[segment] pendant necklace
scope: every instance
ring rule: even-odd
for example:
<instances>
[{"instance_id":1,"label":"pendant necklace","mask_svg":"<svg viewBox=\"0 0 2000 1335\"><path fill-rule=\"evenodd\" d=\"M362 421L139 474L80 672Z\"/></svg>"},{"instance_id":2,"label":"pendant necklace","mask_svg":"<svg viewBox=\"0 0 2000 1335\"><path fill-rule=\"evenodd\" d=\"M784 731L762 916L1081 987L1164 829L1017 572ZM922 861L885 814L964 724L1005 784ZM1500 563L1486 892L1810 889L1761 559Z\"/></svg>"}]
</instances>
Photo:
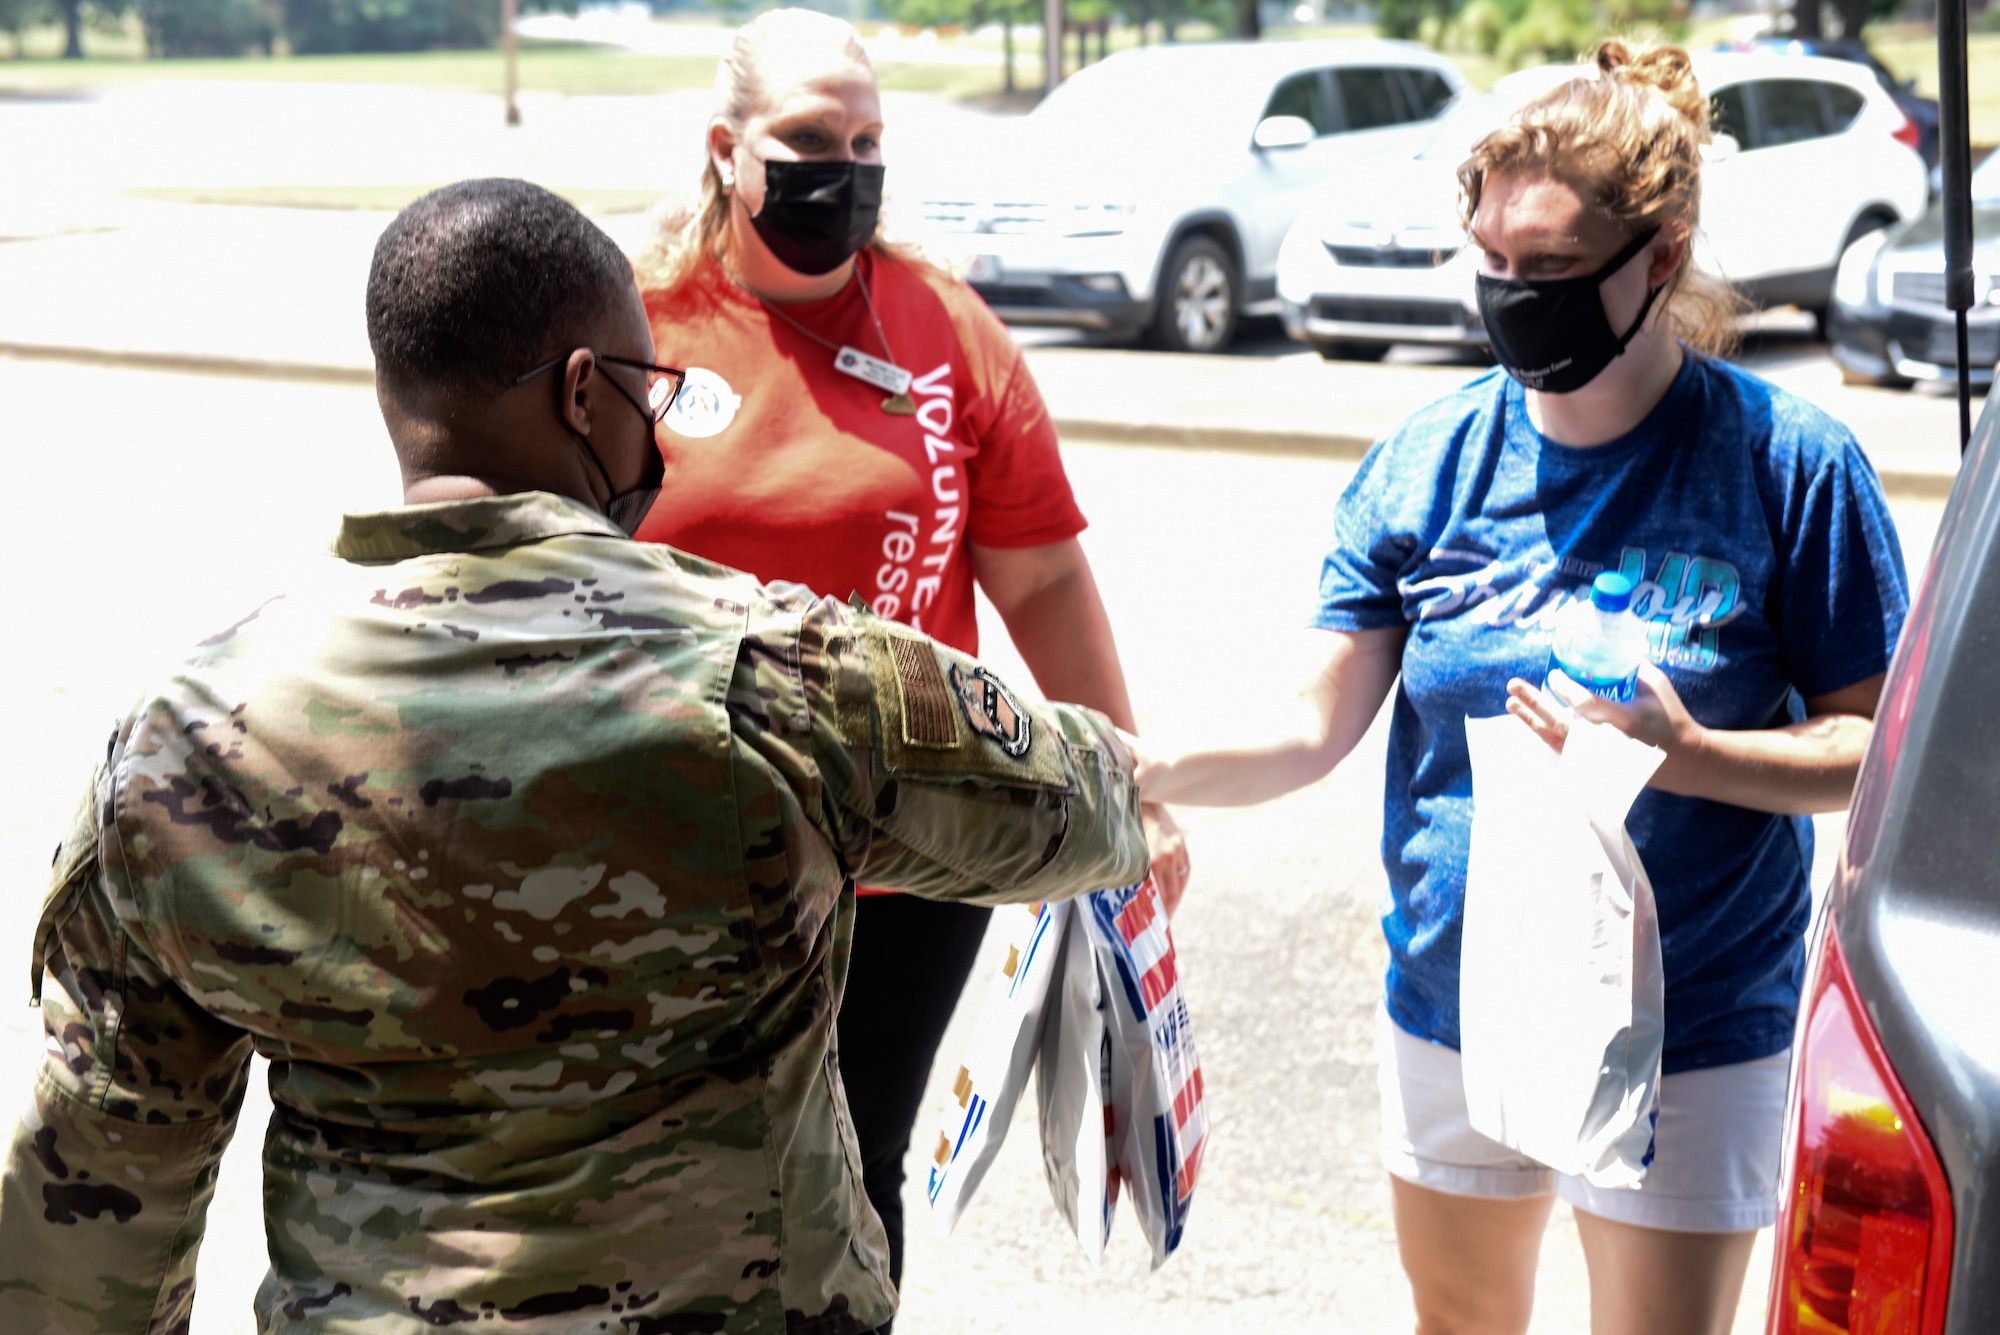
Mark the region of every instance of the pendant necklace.
<instances>
[{"instance_id":1,"label":"pendant necklace","mask_svg":"<svg viewBox=\"0 0 2000 1335\"><path fill-rule=\"evenodd\" d=\"M809 329L749 287L724 264L725 271L738 286L755 297L768 313L774 315L811 340L833 352L835 369L875 387L888 391L888 397L881 401L881 410L890 415L913 416L917 408L909 391L914 378L911 372L897 364L858 263L854 275L884 350L885 358L877 358L850 346L838 345Z\"/></svg>"}]
</instances>

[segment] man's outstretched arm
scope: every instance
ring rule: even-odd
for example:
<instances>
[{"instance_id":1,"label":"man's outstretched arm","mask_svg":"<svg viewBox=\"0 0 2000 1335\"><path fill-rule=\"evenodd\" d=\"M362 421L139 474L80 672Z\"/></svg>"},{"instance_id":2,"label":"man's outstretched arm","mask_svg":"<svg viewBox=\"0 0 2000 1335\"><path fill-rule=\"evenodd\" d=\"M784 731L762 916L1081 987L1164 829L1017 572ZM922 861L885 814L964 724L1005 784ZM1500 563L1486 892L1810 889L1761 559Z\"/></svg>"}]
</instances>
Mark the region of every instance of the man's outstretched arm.
<instances>
[{"instance_id":1,"label":"man's outstretched arm","mask_svg":"<svg viewBox=\"0 0 2000 1335\"><path fill-rule=\"evenodd\" d=\"M825 784L827 825L858 880L927 897L993 903L1039 901L1135 882L1147 875L1149 859L1130 752L1104 716L1070 704L1030 704L983 666L904 627L822 602L805 616L802 631L805 694L814 726L813 749Z\"/></svg>"}]
</instances>

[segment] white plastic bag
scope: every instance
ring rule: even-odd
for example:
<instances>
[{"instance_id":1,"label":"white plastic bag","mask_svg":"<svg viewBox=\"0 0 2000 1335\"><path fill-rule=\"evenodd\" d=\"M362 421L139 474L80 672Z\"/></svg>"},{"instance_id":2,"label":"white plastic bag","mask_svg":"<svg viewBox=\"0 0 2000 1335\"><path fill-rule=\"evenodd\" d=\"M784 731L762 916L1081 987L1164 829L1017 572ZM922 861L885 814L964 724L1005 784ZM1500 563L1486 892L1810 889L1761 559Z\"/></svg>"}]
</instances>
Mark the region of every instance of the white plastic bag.
<instances>
[{"instance_id":1,"label":"white plastic bag","mask_svg":"<svg viewBox=\"0 0 2000 1335\"><path fill-rule=\"evenodd\" d=\"M988 986L969 1050L954 1083L955 1104L948 1104L928 1176L927 1191L934 1217L949 1231L999 1151L1021 1093L1041 1047L1044 1014L1067 925L1074 911L1068 901L1025 907L1006 907L995 913L994 928L1008 933L1006 958Z\"/></svg>"},{"instance_id":2,"label":"white plastic bag","mask_svg":"<svg viewBox=\"0 0 2000 1335\"><path fill-rule=\"evenodd\" d=\"M1155 1269L1180 1245L1208 1133L1201 1072L1164 906L1150 878L1134 886L1095 892L1078 901L1099 965L1111 1059L1109 1088L1111 1155L1149 1240Z\"/></svg>"},{"instance_id":3,"label":"white plastic bag","mask_svg":"<svg viewBox=\"0 0 2000 1335\"><path fill-rule=\"evenodd\" d=\"M1201 1074L1164 907L1149 880L1046 907L1031 924L1009 918L1009 965L988 992L934 1152L928 1185L933 1217L947 1232L954 1226L1000 1148L1031 1064L1036 1072L1044 1167L1054 1199L1093 1264L1103 1255L1122 1181L1130 1193L1157 1267L1179 1246L1207 1138Z\"/></svg>"},{"instance_id":4,"label":"white plastic bag","mask_svg":"<svg viewBox=\"0 0 2000 1335\"><path fill-rule=\"evenodd\" d=\"M1657 915L1650 883L1622 822L1665 754L1610 727L1574 719L1560 756L1512 716L1465 721L1473 774L1474 809L1461 949L1460 1026L1463 1077L1471 1124L1480 1133L1564 1173L1607 1187L1637 1187L1650 1163L1664 1029L1663 976Z\"/></svg>"},{"instance_id":5,"label":"white plastic bag","mask_svg":"<svg viewBox=\"0 0 2000 1335\"><path fill-rule=\"evenodd\" d=\"M1056 977L1052 982L1043 1022L1042 1042L1035 1069L1043 1160L1048 1185L1059 1211L1070 1225L1087 1260L1096 1266L1107 1243L1118 1192L1117 1170L1109 1155L1106 1094L1112 1059L1111 1040L1106 1028L1104 987L1083 913L1071 911L1066 927Z\"/></svg>"}]
</instances>

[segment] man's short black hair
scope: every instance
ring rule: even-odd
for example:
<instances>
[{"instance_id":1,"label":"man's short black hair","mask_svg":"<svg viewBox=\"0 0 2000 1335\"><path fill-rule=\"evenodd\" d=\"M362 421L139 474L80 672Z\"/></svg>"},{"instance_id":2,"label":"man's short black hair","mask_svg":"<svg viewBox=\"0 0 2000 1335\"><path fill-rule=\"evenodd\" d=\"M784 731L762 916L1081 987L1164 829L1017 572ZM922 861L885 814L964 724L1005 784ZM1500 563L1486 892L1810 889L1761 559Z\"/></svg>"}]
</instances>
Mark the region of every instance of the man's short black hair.
<instances>
[{"instance_id":1,"label":"man's short black hair","mask_svg":"<svg viewBox=\"0 0 2000 1335\"><path fill-rule=\"evenodd\" d=\"M503 392L536 364L588 343L591 331L634 281L629 263L608 236L567 201L541 187L518 179L488 178L464 181L432 192L407 207L390 223L375 247L367 289L367 326L378 374L391 389L433 388L449 392Z\"/></svg>"}]
</instances>

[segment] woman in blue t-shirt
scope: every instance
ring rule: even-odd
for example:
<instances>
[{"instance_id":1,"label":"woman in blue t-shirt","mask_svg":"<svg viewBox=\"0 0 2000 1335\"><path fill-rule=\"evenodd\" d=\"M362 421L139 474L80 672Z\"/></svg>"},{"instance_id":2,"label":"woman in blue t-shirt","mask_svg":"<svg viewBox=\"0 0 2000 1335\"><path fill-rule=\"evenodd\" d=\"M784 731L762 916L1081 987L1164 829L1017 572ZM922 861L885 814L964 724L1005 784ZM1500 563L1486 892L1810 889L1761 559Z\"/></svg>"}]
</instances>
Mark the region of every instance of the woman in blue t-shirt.
<instances>
[{"instance_id":1,"label":"woman in blue t-shirt","mask_svg":"<svg viewBox=\"0 0 2000 1335\"><path fill-rule=\"evenodd\" d=\"M1417 413L1369 454L1340 502L1314 624L1328 632L1311 730L1280 743L1141 760L1148 799L1212 805L1259 802L1321 778L1355 745L1394 686L1382 849L1393 902L1383 918L1390 951L1381 1045L1384 1139L1402 1258L1414 1290L1420 1331L1521 1332L1528 1324L1539 1243L1554 1193L1574 1204L1591 1280L1594 1330L1689 1335L1729 1330L1757 1228L1772 1223L1791 1037L1800 991L1813 814L1846 806L1908 599L1897 539L1876 477L1848 430L1815 408L1716 359L1733 335L1734 298L1689 265L1708 112L1684 51L1609 43L1567 84L1532 103L1479 144L1460 172L1472 241L1485 254L1478 297L1499 369ZM1626 820L1658 898L1666 985L1666 1038L1653 1163L1640 1190L1604 1190L1554 1172L1472 1131L1459 1074L1458 960L1473 794L1464 720L1508 711L1560 749L1567 706L1663 749L1667 757ZM1652 648L1631 706L1596 700L1559 675L1541 690L1555 618L1605 570L1627 574Z\"/></svg>"}]
</instances>

